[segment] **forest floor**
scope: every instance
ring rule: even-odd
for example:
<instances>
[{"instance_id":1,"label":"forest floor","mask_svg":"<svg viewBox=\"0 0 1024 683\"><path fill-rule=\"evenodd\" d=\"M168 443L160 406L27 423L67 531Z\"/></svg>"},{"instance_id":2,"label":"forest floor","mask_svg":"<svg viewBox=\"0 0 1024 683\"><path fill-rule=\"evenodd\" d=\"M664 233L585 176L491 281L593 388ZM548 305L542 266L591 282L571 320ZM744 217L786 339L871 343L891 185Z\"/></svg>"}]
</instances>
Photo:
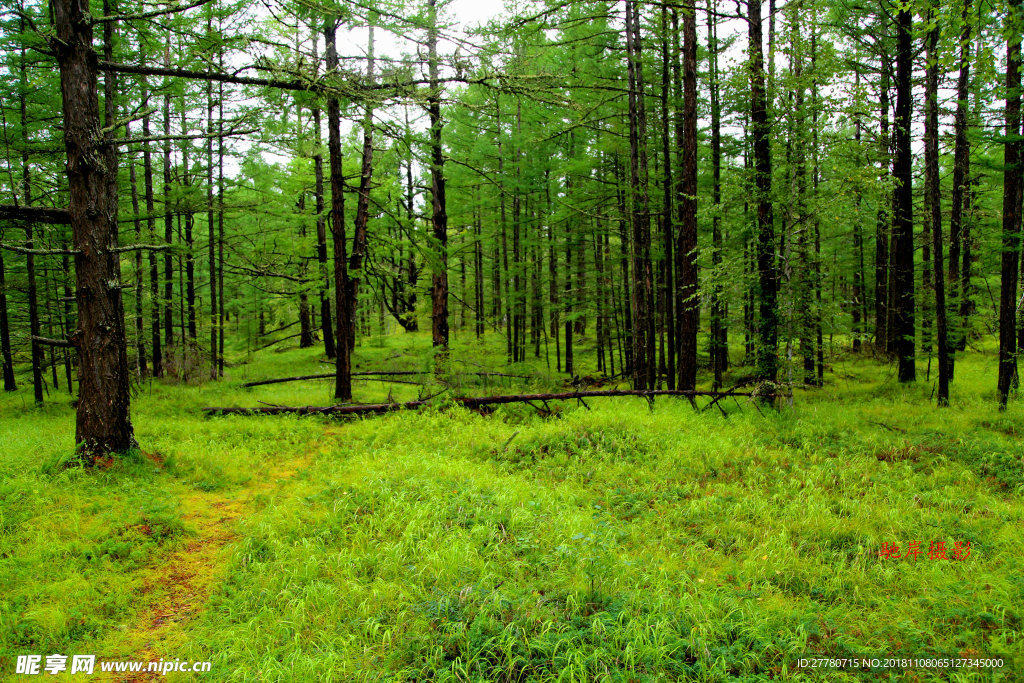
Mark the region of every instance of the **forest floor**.
<instances>
[{"instance_id":1,"label":"forest floor","mask_svg":"<svg viewBox=\"0 0 1024 683\"><path fill-rule=\"evenodd\" d=\"M860 680L864 671L801 668L799 660L816 656L880 659L870 676L900 680L1019 680L1024 673L1024 407L994 412L994 354L977 350L959 361L951 408L939 411L930 400L935 380L900 387L891 367L866 357L834 356L823 389L799 389L791 405L762 412L740 399L698 414L685 400L621 398L562 403L551 416L514 404L486 416L451 406L351 421L295 416L205 418L203 405L331 404L329 381L241 387L248 380L330 371L319 349L238 353L221 382L186 385L160 381L139 385L132 412L141 450L94 472L64 466L73 447L74 409L58 390L42 408L32 407L30 386L0 399L0 680L15 679L15 655L95 654L98 660L211 660L210 673L155 676L98 673L89 680L312 681L659 681L731 679ZM506 369L501 338L493 334L482 349L467 335L453 347L456 393L506 393L566 386L540 359ZM356 370L423 370L430 337L422 334L369 338L355 351ZM1002 670L887 667L885 658L1002 658ZM355 384L358 401L415 399L418 388L364 380ZM458 369L536 374L536 381L471 377ZM920 555L897 559L881 556L890 543L903 555L919 543ZM943 541L947 560L928 555ZM589 363L592 346L577 351ZM47 680L85 680L60 674Z\"/></svg>"}]
</instances>

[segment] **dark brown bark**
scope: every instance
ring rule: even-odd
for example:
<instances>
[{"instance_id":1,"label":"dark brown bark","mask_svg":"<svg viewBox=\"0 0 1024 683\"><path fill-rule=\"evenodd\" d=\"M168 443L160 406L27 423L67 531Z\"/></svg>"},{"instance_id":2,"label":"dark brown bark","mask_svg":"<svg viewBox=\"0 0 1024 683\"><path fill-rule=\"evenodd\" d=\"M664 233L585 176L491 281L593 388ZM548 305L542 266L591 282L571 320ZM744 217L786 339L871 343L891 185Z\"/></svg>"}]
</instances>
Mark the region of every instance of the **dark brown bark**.
<instances>
[{"instance_id":1,"label":"dark brown bark","mask_svg":"<svg viewBox=\"0 0 1024 683\"><path fill-rule=\"evenodd\" d=\"M728 328L726 317L724 292L719 280L725 276L721 271L723 247L723 238L721 224L721 115L718 55L717 22L709 0L708 25L709 74L710 80L712 178L712 201L714 205L712 221L712 259L714 284L712 290L711 313L711 360L713 372L713 388L717 390L722 386L723 374L728 368Z\"/></svg>"},{"instance_id":2,"label":"dark brown bark","mask_svg":"<svg viewBox=\"0 0 1024 683\"><path fill-rule=\"evenodd\" d=\"M1011 387L1017 374L1017 342L1016 317L1021 219L1021 144L1019 140L1021 116L1021 44L1020 33L1014 30L1014 26L1020 27L1011 17L1007 51L1004 159L1004 180L1002 229L1001 282L999 308L999 366L997 386L999 409L1005 411ZM1021 0L1013 0L1010 6L1015 11L1019 11Z\"/></svg>"},{"instance_id":3,"label":"dark brown bark","mask_svg":"<svg viewBox=\"0 0 1024 683\"><path fill-rule=\"evenodd\" d=\"M173 314L173 276L174 272L171 252L167 250L164 255L164 295L163 299L164 309L163 319L164 329L164 346L167 353L171 354L174 341ZM163 192L164 214L164 238L167 245L173 244L173 221L174 215L171 204L171 148L169 139L164 141L163 152ZM170 92L169 83L164 82L163 111L163 132L166 139L170 137ZM164 60L165 64L169 63L170 53L170 35L168 34L164 47Z\"/></svg>"},{"instance_id":4,"label":"dark brown bark","mask_svg":"<svg viewBox=\"0 0 1024 683\"><path fill-rule=\"evenodd\" d=\"M857 260L857 265L853 275L852 292L852 351L856 353L861 351L867 318L866 309L864 282L864 270L865 266L863 233L860 216L862 198L860 190L856 187L854 196L855 208L855 217L852 230L852 236L854 256ZM861 152L862 126L861 117L858 113L855 117L855 131L854 135L857 164L863 164ZM855 73L855 92L860 90L860 73L858 69Z\"/></svg>"},{"instance_id":5,"label":"dark brown bark","mask_svg":"<svg viewBox=\"0 0 1024 683\"><path fill-rule=\"evenodd\" d=\"M135 326L137 353L136 358L136 374L140 378L144 377L148 371L146 355L145 330L143 311L143 298L144 286L142 249L134 252L135 298ZM140 214L140 208L135 159L129 157L129 181L136 243L142 244L142 222ZM130 125L125 122L125 135L128 137Z\"/></svg>"},{"instance_id":6,"label":"dark brown bark","mask_svg":"<svg viewBox=\"0 0 1024 683\"><path fill-rule=\"evenodd\" d=\"M25 225L26 248L27 292L30 333L31 337L37 337L41 334L38 304L38 293L34 248L34 224L28 221ZM43 353L37 342L33 339L31 343L31 353L34 401L40 405L43 401L43 381L42 377ZM27 155L23 159L23 197L28 204L32 199L30 191L31 185Z\"/></svg>"},{"instance_id":7,"label":"dark brown bark","mask_svg":"<svg viewBox=\"0 0 1024 683\"><path fill-rule=\"evenodd\" d=\"M318 105L312 107L313 124L316 144L316 153L314 157L315 188L317 243L317 258L320 269L320 318L326 358L334 359L336 354L330 299L327 293L331 289L327 258L326 221L324 211L323 156L321 152L321 111ZM315 60L318 56L318 36L313 32L313 53Z\"/></svg>"},{"instance_id":8,"label":"dark brown bark","mask_svg":"<svg viewBox=\"0 0 1024 683\"><path fill-rule=\"evenodd\" d=\"M912 173L911 125L913 60L912 31L912 15L908 9L897 13L897 100L894 124L896 136L894 167L894 177L896 184L895 212L893 226L893 288L895 292L895 310L893 334L898 361L898 378L900 382L911 382L916 380L915 353L915 298Z\"/></svg>"},{"instance_id":9,"label":"dark brown bark","mask_svg":"<svg viewBox=\"0 0 1024 683\"><path fill-rule=\"evenodd\" d=\"M218 368L218 284L216 256L217 240L214 210L213 150L214 122L214 102L212 82L208 80L206 84L207 108L206 177L207 194L208 261L210 306L209 313L210 335L210 379L217 379L219 375ZM207 33L212 37L212 11L207 17Z\"/></svg>"},{"instance_id":10,"label":"dark brown bark","mask_svg":"<svg viewBox=\"0 0 1024 683\"><path fill-rule=\"evenodd\" d=\"M960 263L962 247L964 243L964 225L967 212L967 203L970 166L970 144L967 134L968 129L967 114L970 73L971 26L970 19L971 0L963 0L961 19L962 25L960 37L959 70L957 85L957 101L954 119L954 158L951 199L948 281L950 309L958 313L949 329L949 377L951 381L954 374L954 350L964 350L966 343L966 321L968 312L964 307L967 298L965 289L961 289Z\"/></svg>"},{"instance_id":11,"label":"dark brown bark","mask_svg":"<svg viewBox=\"0 0 1024 683\"><path fill-rule=\"evenodd\" d=\"M218 377L224 377L225 326L224 259L225 232L224 227L224 98L223 82L218 87L218 202L217 216L218 226L217 286L218 296L218 338L217 371ZM223 69L224 63L224 51L222 45L217 54L219 68ZM223 32L222 16L218 16L218 30Z\"/></svg>"},{"instance_id":12,"label":"dark brown bark","mask_svg":"<svg viewBox=\"0 0 1024 683\"><path fill-rule=\"evenodd\" d=\"M889 221L885 198L880 198L876 222L875 269L875 351L884 352L888 351L890 338L888 297L889 287ZM889 93L889 64L888 57L883 50L880 57L881 65L880 98L880 118L879 149L880 165L879 176L881 182L889 174L889 144L890 140L889 119L890 98Z\"/></svg>"},{"instance_id":13,"label":"dark brown bark","mask_svg":"<svg viewBox=\"0 0 1024 683\"><path fill-rule=\"evenodd\" d=\"M949 405L950 368L946 301L945 294L942 218L939 169L939 129L938 110L939 62L938 46L940 27L936 22L927 37L927 53L925 139L925 172L926 210L929 214L932 241L936 324L936 339L939 374L937 399L939 407ZM938 8L938 0L933 0L928 17L935 21Z\"/></svg>"},{"instance_id":14,"label":"dark brown bark","mask_svg":"<svg viewBox=\"0 0 1024 683\"><path fill-rule=\"evenodd\" d=\"M0 220L7 221L24 221L36 223L55 224L70 224L70 214L67 209L21 206L0 205Z\"/></svg>"},{"instance_id":15,"label":"dark brown bark","mask_svg":"<svg viewBox=\"0 0 1024 683\"><path fill-rule=\"evenodd\" d=\"M363 122L363 143L360 182L357 197L356 214L354 220L354 236L348 271L348 281L346 289L349 322L352 326L347 332L347 339L350 349L354 349L356 334L354 323L356 315L356 308L363 264L367 246L367 230L369 215L369 203L373 169L373 106L367 102ZM370 24L368 41L367 81L372 83L374 76L374 28Z\"/></svg>"},{"instance_id":16,"label":"dark brown bark","mask_svg":"<svg viewBox=\"0 0 1024 683\"><path fill-rule=\"evenodd\" d=\"M197 339L196 297L195 282L195 261L194 238L195 214L190 205L186 207L183 216L185 251L184 275L185 307L187 315L188 339ZM192 183L192 178L190 174L190 140L184 139L181 146L182 168L182 184L186 187L190 187ZM187 106L186 97L183 93L181 100L181 122L183 135L188 136ZM182 360L186 358L186 344L182 343ZM179 238L181 226L179 224Z\"/></svg>"},{"instance_id":17,"label":"dark brown bark","mask_svg":"<svg viewBox=\"0 0 1024 683\"><path fill-rule=\"evenodd\" d=\"M71 221L75 249L76 293L79 326L73 337L79 356L79 394L76 423L76 443L87 462L108 453L125 451L135 445L130 415L129 377L118 256L111 250L117 246L117 208L116 185L111 178L116 168L115 146L99 136L101 128L97 92L96 56L92 46L92 24L87 0L55 0L52 4L58 41L53 44L60 70Z\"/></svg>"},{"instance_id":18,"label":"dark brown bark","mask_svg":"<svg viewBox=\"0 0 1024 683\"><path fill-rule=\"evenodd\" d=\"M633 280L632 294L633 332L632 340L633 352L632 377L634 388L640 391L653 387L656 380L655 343L653 307L653 275L650 252L650 215L648 191L648 163L646 139L647 132L644 82L642 68L639 9L637 0L626 0L626 42L627 50L629 142L630 146L630 173Z\"/></svg>"},{"instance_id":19,"label":"dark brown bark","mask_svg":"<svg viewBox=\"0 0 1024 683\"><path fill-rule=\"evenodd\" d=\"M156 377L163 376L163 357L161 343L161 332L159 284L159 274L156 251L150 250L148 260L150 281L151 317L151 340L153 369L152 376ZM152 158L149 142L143 144L143 180L147 219L147 233L154 238L156 234L155 217L155 201ZM147 78L142 78L142 107L149 108L149 91ZM144 139L150 137L150 113L143 117L142 127Z\"/></svg>"},{"instance_id":20,"label":"dark brown bark","mask_svg":"<svg viewBox=\"0 0 1024 683\"><path fill-rule=\"evenodd\" d=\"M4 386L4 391L15 391L17 387L14 374L12 349L11 345L6 293L5 268L3 258L3 250L0 250L0 354L2 354L2 367Z\"/></svg>"},{"instance_id":21,"label":"dark brown bark","mask_svg":"<svg viewBox=\"0 0 1024 683\"><path fill-rule=\"evenodd\" d=\"M699 325L699 308L697 262L697 101L696 79L697 59L696 12L694 1L683 6L682 56L682 105L681 120L677 121L677 137L681 123L683 140L680 152L680 170L677 193L677 217L679 228L675 253L677 276L677 313L679 324L677 336L678 352L678 374L677 389L692 390L696 385L697 363L697 336Z\"/></svg>"},{"instance_id":22,"label":"dark brown bark","mask_svg":"<svg viewBox=\"0 0 1024 683\"><path fill-rule=\"evenodd\" d=\"M336 351L335 398L342 400L351 400L352 395L351 380L351 348L347 339L352 323L349 319L349 309L347 305L347 284L348 280L344 212L343 176L340 129L340 111L338 99L331 96L328 100L328 124L329 138L328 145L332 201L331 222L334 256L334 281L336 332ZM326 66L329 74L338 68L338 58L336 50L336 38L337 18L332 16L325 19L324 32L326 47Z\"/></svg>"},{"instance_id":23,"label":"dark brown bark","mask_svg":"<svg viewBox=\"0 0 1024 683\"><path fill-rule=\"evenodd\" d=\"M468 408L477 408L493 405L540 402L559 400L581 400L587 398L632 396L652 399L658 396L673 396L692 397L705 396L717 399L729 397L771 397L770 394L750 392L728 391L721 392L686 390L596 390L559 393L525 394L478 397L458 397L451 400ZM268 406L252 408L236 407L207 407L202 410L209 415L276 415L281 414L318 415L344 415L379 414L401 410L411 410L431 405L429 401L421 400L402 403L392 403L340 405L320 407L312 406L293 407L285 406Z\"/></svg>"},{"instance_id":24,"label":"dark brown bark","mask_svg":"<svg viewBox=\"0 0 1024 683\"><path fill-rule=\"evenodd\" d=\"M672 141L670 130L671 109L670 103L677 104L672 89L673 85L670 74L676 40L670 41L670 29L677 29L678 24L677 13L673 12L671 26L669 19L669 9L666 3L661 9L661 153L664 167L663 200L661 219L662 242L665 253L660 265L661 281L660 295L663 320L667 338L667 385L669 389L676 389L676 364L678 347L676 339L678 300L675 278L674 242L676 229L673 196L675 185L673 179L673 159L671 151ZM598 316L598 341L600 349L601 320ZM600 259L595 248L595 260ZM672 30L671 35L675 36L678 30Z\"/></svg>"},{"instance_id":25,"label":"dark brown bark","mask_svg":"<svg viewBox=\"0 0 1024 683\"><path fill-rule=\"evenodd\" d=\"M447 361L449 340L448 303L448 276L447 219L442 135L443 125L440 108L441 90L439 75L439 61L437 53L438 23L436 0L428 0L428 66L430 83L427 98L427 106L430 123L429 138L430 144L431 198L431 216L433 243L435 252L432 276L431 298L432 308L432 341L438 361L438 371L442 373Z\"/></svg>"},{"instance_id":26,"label":"dark brown bark","mask_svg":"<svg viewBox=\"0 0 1024 683\"><path fill-rule=\"evenodd\" d=\"M771 195L771 157L762 47L761 0L748 0L748 30L751 90L751 126L757 211L757 231L756 254L759 287L758 298L759 319L758 323L757 372L761 379L774 382L777 376L778 320L776 306L778 278L776 260L773 209Z\"/></svg>"}]
</instances>

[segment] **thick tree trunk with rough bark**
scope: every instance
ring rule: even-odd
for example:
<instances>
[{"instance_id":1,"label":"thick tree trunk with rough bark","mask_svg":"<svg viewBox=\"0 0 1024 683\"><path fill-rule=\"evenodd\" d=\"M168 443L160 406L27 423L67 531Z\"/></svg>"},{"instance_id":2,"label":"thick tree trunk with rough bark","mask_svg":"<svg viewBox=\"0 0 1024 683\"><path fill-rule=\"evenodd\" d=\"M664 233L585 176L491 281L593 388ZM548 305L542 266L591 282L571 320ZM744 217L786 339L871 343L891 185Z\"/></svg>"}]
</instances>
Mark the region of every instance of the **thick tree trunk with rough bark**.
<instances>
[{"instance_id":1,"label":"thick tree trunk with rough bark","mask_svg":"<svg viewBox=\"0 0 1024 683\"><path fill-rule=\"evenodd\" d=\"M367 103L365 111L363 125L363 142L361 170L354 227L353 245L349 265L349 277L346 291L348 299L346 303L349 309L348 318L352 326L347 335L350 349L354 349L356 334L354 323L363 262L367 247L367 234L370 192L373 173L373 106ZM372 23L369 28L367 59L367 81L372 83L374 76L374 33Z\"/></svg>"},{"instance_id":2,"label":"thick tree trunk with rough bark","mask_svg":"<svg viewBox=\"0 0 1024 683\"><path fill-rule=\"evenodd\" d=\"M129 377L120 282L120 266L117 252L117 206L116 185L110 180L116 169L115 147L102 138L97 91L96 55L92 46L92 25L87 0L56 0L52 3L58 40L52 43L60 69L71 224L75 250L76 298L78 309L78 328L72 338L79 355L79 392L76 423L76 443L87 463L109 453L124 451L135 445L130 415Z\"/></svg>"},{"instance_id":3,"label":"thick tree trunk with rough bark","mask_svg":"<svg viewBox=\"0 0 1024 683\"><path fill-rule=\"evenodd\" d=\"M966 338L966 313L963 307L966 292L961 289L960 263L962 247L964 240L964 224L966 213L967 186L969 182L970 158L970 143L967 136L967 112L969 91L971 32L970 14L971 0L963 0L961 20L959 71L957 83L957 100L954 118L954 158L951 201L948 278L949 282L949 299L952 309L957 311L958 315L950 332L950 380L954 372L954 361L953 350L964 350Z\"/></svg>"},{"instance_id":4,"label":"thick tree trunk with rough bark","mask_svg":"<svg viewBox=\"0 0 1024 683\"><path fill-rule=\"evenodd\" d=\"M439 370L447 364L449 338L448 305L448 272L447 221L442 133L443 125L440 108L441 89L439 79L439 60L437 52L438 34L438 20L435 0L428 0L429 15L428 46L429 91L427 99L430 128L429 132L432 210L431 214L432 232L435 253L432 277L431 299L432 303L432 342L439 361Z\"/></svg>"},{"instance_id":5,"label":"thick tree trunk with rough bark","mask_svg":"<svg viewBox=\"0 0 1024 683\"><path fill-rule=\"evenodd\" d=\"M650 215L648 191L648 163L646 137L646 113L642 65L638 0L626 0L626 31L629 113L630 170L632 241L633 282L632 292L633 334L632 340L633 352L632 376L634 388L640 390L653 388L656 381L655 346L653 306L653 275L650 252Z\"/></svg>"},{"instance_id":6,"label":"thick tree trunk with rough bark","mask_svg":"<svg viewBox=\"0 0 1024 683\"><path fill-rule=\"evenodd\" d=\"M1007 46L1004 163L1004 174L1002 232L1001 280L999 318L999 363L997 389L1000 410L1005 410L1011 387L1017 373L1017 343L1016 316L1021 218L1021 144L1017 138L1020 134L1021 112L1021 41L1019 33L1011 33ZM1019 10L1020 0L1011 2L1012 9Z\"/></svg>"},{"instance_id":7,"label":"thick tree trunk with rough bark","mask_svg":"<svg viewBox=\"0 0 1024 683\"><path fill-rule=\"evenodd\" d=\"M771 195L771 155L762 45L762 33L761 0L748 0L748 30L751 89L751 126L757 211L757 233L756 256L759 286L758 299L759 312L757 354L757 374L762 380L775 381L777 376L778 319L777 314L777 273L773 211Z\"/></svg>"},{"instance_id":8,"label":"thick tree trunk with rough bark","mask_svg":"<svg viewBox=\"0 0 1024 683\"><path fill-rule=\"evenodd\" d=\"M677 389L692 390L696 387L697 362L697 336L700 314L698 291L697 256L697 94L696 80L697 60L696 9L692 1L683 6L682 59L682 130L683 134L677 204L679 231L676 247L676 260L678 284L677 302L679 325L677 336L678 352L678 372Z\"/></svg>"},{"instance_id":9,"label":"thick tree trunk with rough bark","mask_svg":"<svg viewBox=\"0 0 1024 683\"><path fill-rule=\"evenodd\" d=\"M896 190L895 212L893 226L893 288L895 292L895 312L893 333L898 361L898 378L900 382L911 382L916 380L915 353L915 300L911 130L913 52L912 39L912 16L909 9L897 13L897 100L894 124L896 137L894 167Z\"/></svg>"},{"instance_id":10,"label":"thick tree trunk with rough bark","mask_svg":"<svg viewBox=\"0 0 1024 683\"><path fill-rule=\"evenodd\" d=\"M950 358L945 290L945 276L943 252L943 238L939 167L939 122L938 115L939 61L938 46L940 28L937 22L929 33L927 39L926 106L925 127L925 210L929 212L929 218L932 241L936 323L936 339L939 374L937 398L938 406L947 406L949 401ZM928 14L931 19L937 20L938 0L934 0Z\"/></svg>"}]
</instances>

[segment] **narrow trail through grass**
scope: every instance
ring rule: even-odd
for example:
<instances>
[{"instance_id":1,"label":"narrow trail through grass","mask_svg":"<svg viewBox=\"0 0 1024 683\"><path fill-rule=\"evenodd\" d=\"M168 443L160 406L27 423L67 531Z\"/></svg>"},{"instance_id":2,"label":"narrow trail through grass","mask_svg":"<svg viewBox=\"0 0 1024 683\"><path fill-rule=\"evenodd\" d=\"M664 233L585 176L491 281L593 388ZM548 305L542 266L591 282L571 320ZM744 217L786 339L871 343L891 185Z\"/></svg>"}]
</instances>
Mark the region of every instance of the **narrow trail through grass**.
<instances>
[{"instance_id":1,"label":"narrow trail through grass","mask_svg":"<svg viewBox=\"0 0 1024 683\"><path fill-rule=\"evenodd\" d=\"M922 681L1016 680L1024 667L1024 625L1022 404L997 415L989 382L994 355L972 354L957 365L957 393L949 410L934 410L928 385L900 387L888 367L866 359L836 359L837 375L823 389L798 390L794 404L760 412L742 400L698 415L686 401L623 398L585 407L566 402L547 414L511 404L484 415L443 402L422 411L343 421L314 417L202 417L203 405L330 405L331 386L286 384L244 389L241 381L324 370L316 349L257 355L225 381L190 387L155 381L136 401L136 434L142 449L93 470L64 466L73 451L74 414L68 405L22 406L18 396L1 396L0 521L0 681L10 680L18 654L96 654L96 680L226 683L249 680L374 683L609 683L613 681L864 680L854 671L807 672L796 663L809 652L837 657L999 657L1007 663L1001 671L875 670L871 677ZM429 336L360 346L361 370L415 370L413 360L429 352ZM99 672L100 661L211 661L209 673L156 675ZM451 395L476 395L566 388L537 364L516 369L542 378L525 386L490 386L457 376ZM416 399L413 387L366 383L358 398L367 402ZM931 543L971 543L968 559L929 559ZM881 547L920 545L921 557L883 559ZM505 340L495 337L489 357L503 358Z\"/></svg>"},{"instance_id":2,"label":"narrow trail through grass","mask_svg":"<svg viewBox=\"0 0 1024 683\"><path fill-rule=\"evenodd\" d=\"M234 544L239 538L238 521L255 508L258 498L286 496L304 467L316 453L282 456L265 477L253 477L239 489L229 493L195 490L182 484L177 492L185 510L183 519L196 535L183 547L161 558L141 573L143 601L148 603L128 630L118 634L109 651L127 659L150 661L174 658L189 637L189 627L208 606L209 599L228 572ZM145 681L166 680L167 676L156 672L131 672L113 675L111 680L123 683L140 683ZM164 460L155 454L146 456L160 467ZM328 427L324 431L325 436L338 433ZM324 446L319 444L314 451L322 451Z\"/></svg>"}]
</instances>

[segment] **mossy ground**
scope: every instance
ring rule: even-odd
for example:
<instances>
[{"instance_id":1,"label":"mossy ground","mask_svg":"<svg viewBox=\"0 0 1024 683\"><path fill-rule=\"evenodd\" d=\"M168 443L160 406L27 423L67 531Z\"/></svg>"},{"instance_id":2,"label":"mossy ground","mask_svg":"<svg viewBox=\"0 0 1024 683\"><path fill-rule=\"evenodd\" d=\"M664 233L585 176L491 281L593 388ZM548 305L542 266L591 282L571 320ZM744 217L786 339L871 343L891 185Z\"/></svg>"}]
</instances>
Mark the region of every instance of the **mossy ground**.
<instances>
[{"instance_id":1,"label":"mossy ground","mask_svg":"<svg viewBox=\"0 0 1024 683\"><path fill-rule=\"evenodd\" d=\"M1024 676L1024 445L1024 411L1017 402L1004 414L994 412L994 356L982 350L960 360L950 409L938 410L930 400L933 381L900 387L889 367L863 357L833 356L824 389L801 390L777 412L735 401L699 414L684 400L615 398L563 404L546 417L525 406L507 406L487 416L448 406L355 421L285 417L202 417L203 405L330 404L329 381L240 388L249 379L329 371L317 349L239 355L223 381L195 386L148 381L138 388L132 411L141 449L93 472L64 466L73 449L73 410L57 392L43 408L31 407L30 388L0 398L0 678L13 677L15 654L93 653L102 658L213 660L205 681L617 681L858 679L863 673L800 669L796 659L814 653L837 657L1002 657L1004 681ZM456 340L452 354L458 392L494 393L556 387L562 380L539 359L514 368L540 377L532 383L474 378L459 370L505 369L502 338L495 334L479 345L468 335ZM356 350L356 369L425 369L430 345L427 335L372 336ZM992 671L895 669L867 675L897 680L992 680ZM355 397L361 401L416 398L416 387L360 380ZM927 559L931 541L972 543L965 561ZM925 551L916 561L879 558L882 544L915 542Z\"/></svg>"}]
</instances>

